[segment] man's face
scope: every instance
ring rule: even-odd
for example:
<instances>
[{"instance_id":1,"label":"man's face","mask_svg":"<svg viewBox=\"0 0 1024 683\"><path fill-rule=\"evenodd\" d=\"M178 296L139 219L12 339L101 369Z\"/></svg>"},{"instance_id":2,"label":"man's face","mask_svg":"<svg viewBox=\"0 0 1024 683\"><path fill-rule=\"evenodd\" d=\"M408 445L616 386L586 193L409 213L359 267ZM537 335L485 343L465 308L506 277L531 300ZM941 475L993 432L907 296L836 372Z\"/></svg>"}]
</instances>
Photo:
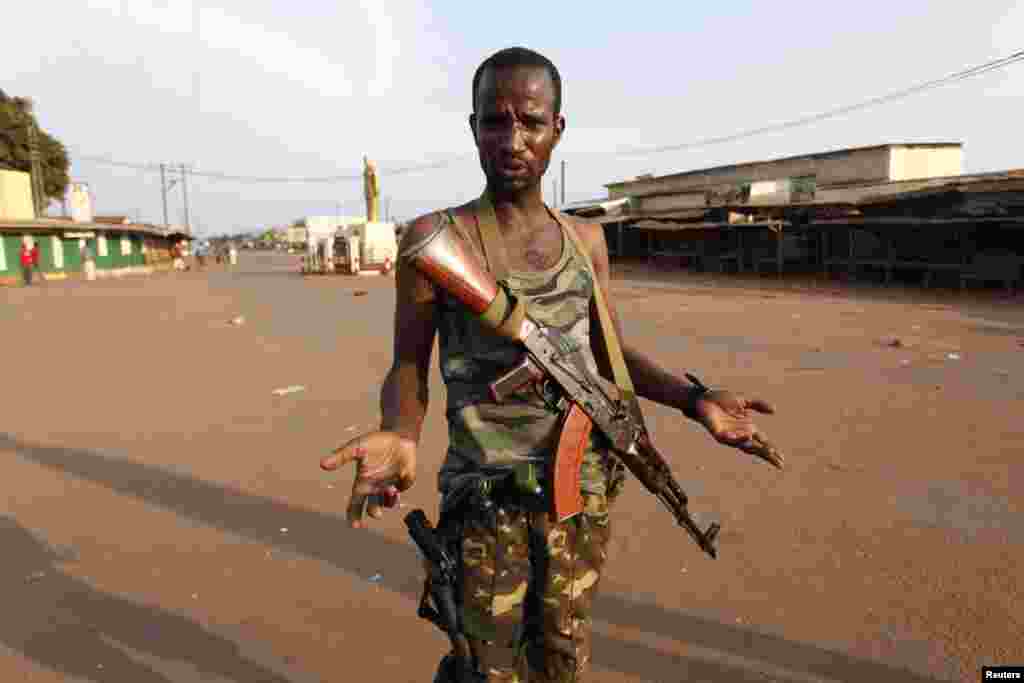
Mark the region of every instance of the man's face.
<instances>
[{"instance_id":1,"label":"man's face","mask_svg":"<svg viewBox=\"0 0 1024 683\"><path fill-rule=\"evenodd\" d=\"M503 68L488 68L481 77L476 96L476 112L470 116L470 123L479 152L481 165L491 189L502 194L515 193L539 184L549 164L551 154L560 139L565 123L563 117L554 114L554 87L546 69L534 67L507 67Z\"/></svg>"}]
</instances>

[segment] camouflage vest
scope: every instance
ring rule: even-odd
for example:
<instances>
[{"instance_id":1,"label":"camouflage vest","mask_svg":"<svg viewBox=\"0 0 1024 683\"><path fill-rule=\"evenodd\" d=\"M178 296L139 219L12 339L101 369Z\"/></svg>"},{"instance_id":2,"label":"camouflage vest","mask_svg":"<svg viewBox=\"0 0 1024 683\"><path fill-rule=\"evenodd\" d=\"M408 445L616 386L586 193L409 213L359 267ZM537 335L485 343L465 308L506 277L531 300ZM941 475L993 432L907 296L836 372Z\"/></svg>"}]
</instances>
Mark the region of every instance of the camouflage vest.
<instances>
[{"instance_id":1,"label":"camouflage vest","mask_svg":"<svg viewBox=\"0 0 1024 683\"><path fill-rule=\"evenodd\" d=\"M526 388L499 405L489 395L488 384L515 366L523 357L522 348L494 334L474 319L464 307L447 293L438 291L438 329L440 341L440 370L447 389L446 415L449 427L449 448L439 476L439 488L444 493L458 475L481 467L500 468L528 461L540 464L538 475L542 482L547 478L547 467L553 459L560 431L561 413L548 405L533 386ZM556 328L578 345L589 369L596 373L596 366L589 344L589 307L595 284L585 260L562 228L562 253L554 266L542 272L510 271L507 283L513 295L526 301L530 315L540 323ZM581 474L581 490L597 494L606 493L610 461L600 435L594 433L584 458ZM449 214L449 228L458 232L471 244L477 256L486 262L471 219L452 220Z\"/></svg>"}]
</instances>

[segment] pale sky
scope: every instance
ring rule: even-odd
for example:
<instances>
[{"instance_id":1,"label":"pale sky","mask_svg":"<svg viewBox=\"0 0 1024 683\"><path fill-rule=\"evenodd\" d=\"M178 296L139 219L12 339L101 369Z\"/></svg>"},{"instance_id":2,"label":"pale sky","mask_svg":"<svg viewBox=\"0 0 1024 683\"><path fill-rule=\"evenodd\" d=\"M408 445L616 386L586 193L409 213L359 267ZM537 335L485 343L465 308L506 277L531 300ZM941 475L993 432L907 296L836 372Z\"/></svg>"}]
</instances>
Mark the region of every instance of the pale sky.
<instances>
[{"instance_id":1,"label":"pale sky","mask_svg":"<svg viewBox=\"0 0 1024 683\"><path fill-rule=\"evenodd\" d=\"M567 131L544 185L549 202L561 160L566 160L566 201L606 196L603 184L645 173L660 174L845 147L908 141L963 141L966 173L1024 167L1024 63L910 98L797 129L687 151L624 157L615 151L689 142L782 122L882 95L1024 49L1024 2L997 0L959 3L916 0L839 2L721 0L715 3L663 2L597 3L520 0L512 4L406 0L245 0L38 0L19 4L18 29L4 31L0 87L10 95L33 96L43 127L62 140L72 153L143 164L189 164L199 171L266 177L318 177L360 174L364 153L377 162L392 218L404 219L474 197L484 186L466 120L471 106L471 77L479 62L498 49L519 44L547 54L562 72ZM364 214L361 182L258 184L194 177L189 188L194 226L207 235L283 224L305 215ZM162 223L159 174L73 160L72 177L90 184L98 213L123 213ZM464 159L444 169L389 176L389 169L460 157ZM182 220L182 196L176 187L169 195L171 223Z\"/></svg>"}]
</instances>

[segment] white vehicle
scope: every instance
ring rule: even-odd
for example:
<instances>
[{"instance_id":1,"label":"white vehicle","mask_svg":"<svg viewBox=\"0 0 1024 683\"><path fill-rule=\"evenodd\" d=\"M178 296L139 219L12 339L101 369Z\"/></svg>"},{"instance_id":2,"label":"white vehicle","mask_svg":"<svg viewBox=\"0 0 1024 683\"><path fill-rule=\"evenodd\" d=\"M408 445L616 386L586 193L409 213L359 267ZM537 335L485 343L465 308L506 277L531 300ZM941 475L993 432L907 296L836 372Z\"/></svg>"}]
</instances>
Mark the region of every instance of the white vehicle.
<instances>
[{"instance_id":1,"label":"white vehicle","mask_svg":"<svg viewBox=\"0 0 1024 683\"><path fill-rule=\"evenodd\" d=\"M335 272L354 274L362 272L375 272L386 274L392 272L397 258L398 245L394 224L383 222L367 222L344 227L338 230L334 239L333 252Z\"/></svg>"}]
</instances>

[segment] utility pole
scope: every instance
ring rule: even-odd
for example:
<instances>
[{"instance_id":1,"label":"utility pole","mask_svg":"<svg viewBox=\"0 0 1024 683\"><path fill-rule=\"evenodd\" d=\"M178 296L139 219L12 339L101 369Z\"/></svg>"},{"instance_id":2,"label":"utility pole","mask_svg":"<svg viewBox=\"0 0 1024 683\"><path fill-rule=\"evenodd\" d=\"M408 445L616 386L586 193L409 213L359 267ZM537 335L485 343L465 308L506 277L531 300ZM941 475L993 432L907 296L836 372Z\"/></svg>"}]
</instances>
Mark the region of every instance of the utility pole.
<instances>
[{"instance_id":1,"label":"utility pole","mask_svg":"<svg viewBox=\"0 0 1024 683\"><path fill-rule=\"evenodd\" d=\"M167 196L168 189L166 182L166 164L162 163L160 165L161 186L163 217L163 222L165 229L169 227Z\"/></svg>"},{"instance_id":2,"label":"utility pole","mask_svg":"<svg viewBox=\"0 0 1024 683\"><path fill-rule=\"evenodd\" d=\"M33 194L35 217L41 217L46 207L45 188L38 146L38 133L34 113L34 101L30 98L26 98L22 108L27 120L27 134L30 156L30 182Z\"/></svg>"},{"instance_id":3,"label":"utility pole","mask_svg":"<svg viewBox=\"0 0 1024 683\"><path fill-rule=\"evenodd\" d=\"M561 162L561 199L560 206L565 206L565 181L566 165L566 161L563 159Z\"/></svg>"},{"instance_id":4,"label":"utility pole","mask_svg":"<svg viewBox=\"0 0 1024 683\"><path fill-rule=\"evenodd\" d=\"M191 222L189 213L187 171L185 164L181 164L181 172L182 176L181 180L182 184L184 209L184 213L186 228L187 232L191 235Z\"/></svg>"}]
</instances>

